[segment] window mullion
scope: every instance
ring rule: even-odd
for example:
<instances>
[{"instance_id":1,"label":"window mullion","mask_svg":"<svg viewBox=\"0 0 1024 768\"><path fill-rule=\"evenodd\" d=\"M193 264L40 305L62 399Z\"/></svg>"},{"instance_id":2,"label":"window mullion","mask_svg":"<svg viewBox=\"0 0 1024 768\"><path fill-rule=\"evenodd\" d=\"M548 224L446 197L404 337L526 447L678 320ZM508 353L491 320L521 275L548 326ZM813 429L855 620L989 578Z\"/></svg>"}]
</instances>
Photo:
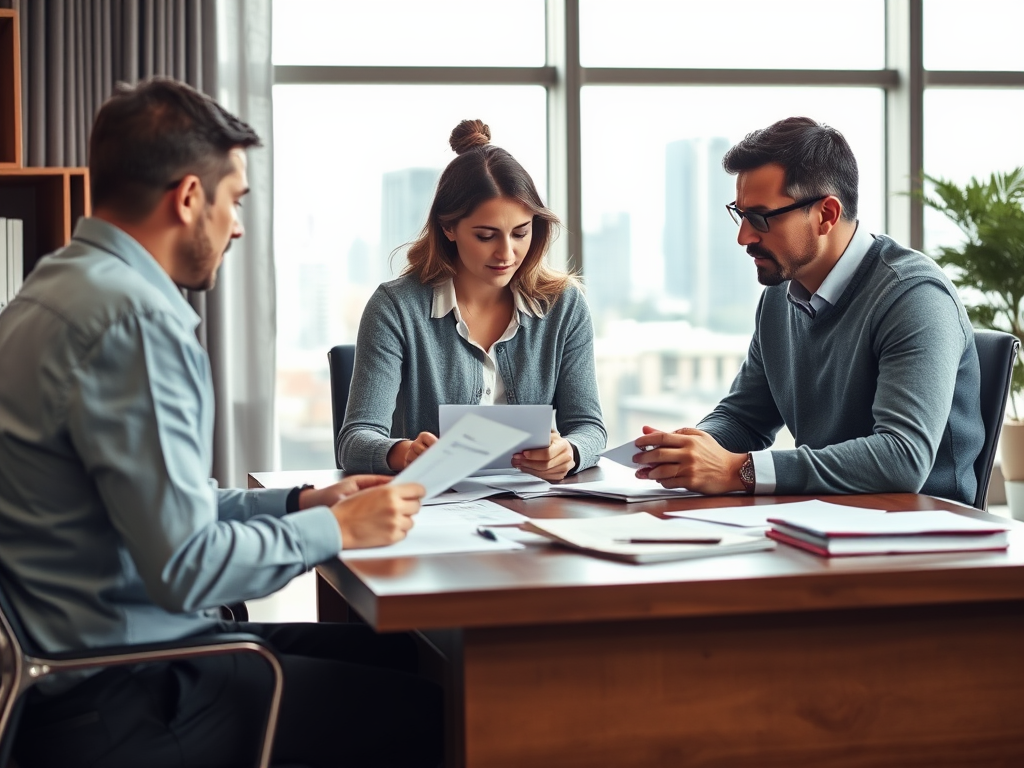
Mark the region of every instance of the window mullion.
<instances>
[{"instance_id":1,"label":"window mullion","mask_svg":"<svg viewBox=\"0 0 1024 768\"><path fill-rule=\"evenodd\" d=\"M552 247L550 257L553 264L575 270L581 269L583 264L582 212L581 193L581 149L580 94L582 79L579 61L579 0L547 0L547 65L555 70L555 82L548 86L548 204L562 219L564 226L563 234Z\"/></svg>"}]
</instances>

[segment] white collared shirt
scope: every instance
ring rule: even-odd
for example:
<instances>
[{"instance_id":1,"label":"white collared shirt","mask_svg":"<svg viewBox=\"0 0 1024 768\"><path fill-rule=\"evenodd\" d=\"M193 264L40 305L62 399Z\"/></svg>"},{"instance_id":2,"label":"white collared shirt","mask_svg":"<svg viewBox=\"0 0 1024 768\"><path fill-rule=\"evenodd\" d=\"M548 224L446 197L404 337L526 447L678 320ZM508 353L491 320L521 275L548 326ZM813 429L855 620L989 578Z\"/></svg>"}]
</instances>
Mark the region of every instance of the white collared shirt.
<instances>
[{"instance_id":1,"label":"white collared shirt","mask_svg":"<svg viewBox=\"0 0 1024 768\"><path fill-rule=\"evenodd\" d=\"M528 307L517 292L513 290L514 300L513 312L508 326L502 335L489 349L485 349L470 337L470 331L461 314L452 280L448 279L434 287L431 318L442 318L453 312L456 324L457 331L461 337L484 353L483 368L483 387L481 394L480 405L504 404L506 387L497 366L496 349L497 343L508 341L515 336L520 326L519 317L520 311L532 315Z\"/></svg>"},{"instance_id":2,"label":"white collared shirt","mask_svg":"<svg viewBox=\"0 0 1024 768\"><path fill-rule=\"evenodd\" d=\"M828 304L834 306L848 286L854 274L874 242L873 236L865 229L861 228L858 221L857 228L846 249L813 296L796 280L790 280L789 295L791 299L813 318L820 309ZM770 494L774 492L776 485L775 467L770 450L751 452L755 475L755 494Z\"/></svg>"},{"instance_id":3,"label":"white collared shirt","mask_svg":"<svg viewBox=\"0 0 1024 768\"><path fill-rule=\"evenodd\" d=\"M844 252L813 295L809 294L805 287L796 280L790 280L789 297L812 317L826 305L835 305L845 290L874 240L870 233L860 227L859 221L854 234Z\"/></svg>"}]
</instances>

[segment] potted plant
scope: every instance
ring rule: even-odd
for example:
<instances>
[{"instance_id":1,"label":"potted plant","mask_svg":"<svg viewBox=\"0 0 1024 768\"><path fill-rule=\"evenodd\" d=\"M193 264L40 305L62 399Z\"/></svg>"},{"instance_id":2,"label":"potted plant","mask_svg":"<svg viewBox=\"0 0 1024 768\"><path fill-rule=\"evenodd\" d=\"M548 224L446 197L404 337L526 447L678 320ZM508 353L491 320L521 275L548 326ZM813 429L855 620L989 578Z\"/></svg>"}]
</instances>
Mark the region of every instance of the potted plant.
<instances>
[{"instance_id":1,"label":"potted plant","mask_svg":"<svg viewBox=\"0 0 1024 768\"><path fill-rule=\"evenodd\" d=\"M1007 173L994 173L986 181L973 178L964 186L925 174L924 178L933 186L919 195L925 205L941 213L955 224L964 235L964 242L938 248L934 258L949 274L975 327L1006 331L1024 340L1024 186L1024 166ZM1010 397L1000 443L1003 476L1006 481L1007 499L1014 517L1024 519L1024 403L1016 402L1024 388L1024 367L1019 360L1013 371Z\"/></svg>"}]
</instances>

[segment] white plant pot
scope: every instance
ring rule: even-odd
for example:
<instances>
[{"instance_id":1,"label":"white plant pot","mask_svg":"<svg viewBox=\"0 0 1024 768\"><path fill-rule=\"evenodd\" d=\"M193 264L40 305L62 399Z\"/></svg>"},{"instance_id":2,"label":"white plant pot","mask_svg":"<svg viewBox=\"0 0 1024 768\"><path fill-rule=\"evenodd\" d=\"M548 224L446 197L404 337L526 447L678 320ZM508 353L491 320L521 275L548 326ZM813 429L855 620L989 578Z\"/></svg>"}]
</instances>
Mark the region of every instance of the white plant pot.
<instances>
[{"instance_id":1,"label":"white plant pot","mask_svg":"<svg viewBox=\"0 0 1024 768\"><path fill-rule=\"evenodd\" d=\"M1024 481L1005 481L1005 488L1007 503L1011 515L1014 519L1024 521Z\"/></svg>"},{"instance_id":2,"label":"white plant pot","mask_svg":"<svg viewBox=\"0 0 1024 768\"><path fill-rule=\"evenodd\" d=\"M1000 441L1001 469L1004 477L1007 502L1012 517L1019 520L1024 520L1024 421L1008 420L1003 425Z\"/></svg>"}]
</instances>

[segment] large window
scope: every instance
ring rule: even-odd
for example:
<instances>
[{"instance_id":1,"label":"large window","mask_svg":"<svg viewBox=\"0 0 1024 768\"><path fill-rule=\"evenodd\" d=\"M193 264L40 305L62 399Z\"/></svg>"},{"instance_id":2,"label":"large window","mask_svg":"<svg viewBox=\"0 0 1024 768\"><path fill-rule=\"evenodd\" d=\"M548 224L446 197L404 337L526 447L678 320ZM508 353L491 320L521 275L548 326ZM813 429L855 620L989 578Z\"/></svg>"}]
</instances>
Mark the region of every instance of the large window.
<instances>
[{"instance_id":1,"label":"large window","mask_svg":"<svg viewBox=\"0 0 1024 768\"><path fill-rule=\"evenodd\" d=\"M717 4L679 0L523 0L513 5L450 0L426 3L413 0L275 0L275 220L279 294L278 411L283 469L333 466L326 354L332 344L353 341L365 298L404 264L403 247L422 226L438 173L451 158L446 135L462 117L482 118L491 125L495 141L521 160L566 225L556 257L582 269L597 330L598 377L611 445L635 436L644 422L670 429L695 422L724 394L746 352L759 285L723 206L734 198L734 181L720 169L721 154L747 132L789 115L806 114L843 130L857 154L861 171L860 221L872 232L889 232L916 248L931 247L957 236L906 194L926 171L959 179L1024 164L1024 146L1016 138L1024 117L1024 59L1012 36L1024 20L1020 4L1009 0L974 0L967 22L963 4L944 0L866 0L842 9L843 44L823 33L820 5L806 0Z\"/></svg>"},{"instance_id":2,"label":"large window","mask_svg":"<svg viewBox=\"0 0 1024 768\"><path fill-rule=\"evenodd\" d=\"M580 0L580 57L582 66L634 68L661 67L719 69L882 69L885 65L884 0L862 0L847 4L828 23L835 24L841 14L842 36L858 43L838 46L833 35L822 33L822 6L815 0L787 0L770 4L760 0L731 0L727 3L682 0Z\"/></svg>"},{"instance_id":3,"label":"large window","mask_svg":"<svg viewBox=\"0 0 1024 768\"><path fill-rule=\"evenodd\" d=\"M638 87L590 86L582 91L582 188L584 275L597 333L597 362L605 421L613 445L639 435L644 424L670 429L698 422L726 392L745 354L753 326L753 314L761 289L746 252L736 241L738 230L724 206L735 198L735 180L720 167L723 154L751 128L770 124L780 115L813 114L817 119L842 128L862 166L860 220L874 232L883 232L882 142L883 98L879 89Z\"/></svg>"},{"instance_id":4,"label":"large window","mask_svg":"<svg viewBox=\"0 0 1024 768\"><path fill-rule=\"evenodd\" d=\"M275 242L278 294L278 378L277 407L283 469L333 465L327 350L335 344L354 342L360 316L367 299L381 282L396 277L404 265L404 246L417 236L424 224L440 172L454 155L447 144L450 131L461 119L481 117L493 125L493 138L520 159L542 190L546 184L545 95L542 87L307 85L276 85L275 90Z\"/></svg>"}]
</instances>

